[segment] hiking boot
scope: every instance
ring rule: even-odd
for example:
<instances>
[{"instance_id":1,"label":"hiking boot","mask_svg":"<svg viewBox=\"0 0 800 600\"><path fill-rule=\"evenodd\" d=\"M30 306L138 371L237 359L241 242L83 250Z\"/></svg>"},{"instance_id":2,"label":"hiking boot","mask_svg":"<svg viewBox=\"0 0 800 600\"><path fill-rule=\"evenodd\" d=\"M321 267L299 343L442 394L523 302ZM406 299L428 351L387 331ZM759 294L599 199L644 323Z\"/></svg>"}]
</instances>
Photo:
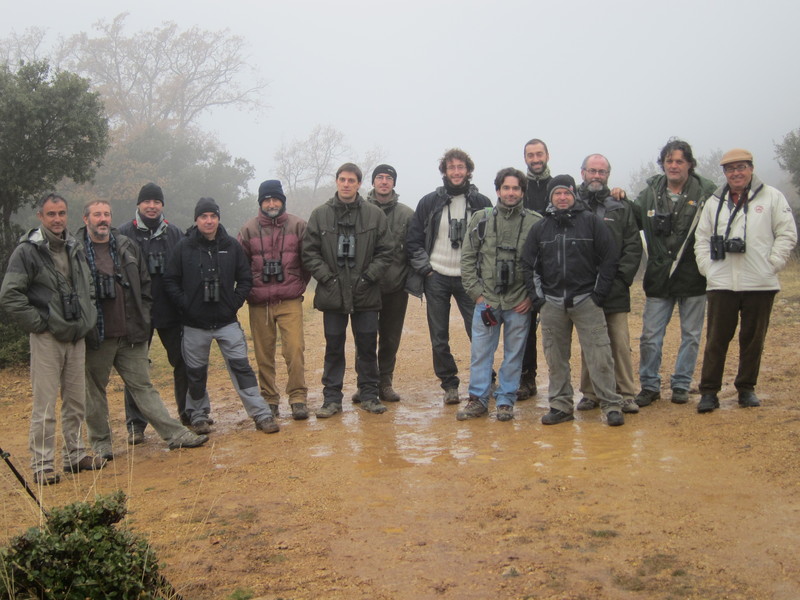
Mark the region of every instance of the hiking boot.
<instances>
[{"instance_id":1,"label":"hiking boot","mask_svg":"<svg viewBox=\"0 0 800 600\"><path fill-rule=\"evenodd\" d=\"M277 424L272 416L268 415L260 418L255 421L255 425L256 429L265 433L275 433L279 431L279 425Z\"/></svg>"},{"instance_id":2,"label":"hiking boot","mask_svg":"<svg viewBox=\"0 0 800 600\"><path fill-rule=\"evenodd\" d=\"M483 416L488 413L487 407L477 398L472 395L465 407L457 412L457 420L462 421Z\"/></svg>"},{"instance_id":3,"label":"hiking boot","mask_svg":"<svg viewBox=\"0 0 800 600\"><path fill-rule=\"evenodd\" d=\"M35 484L48 485L52 485L56 484L60 482L60 476L53 468L48 468L34 473L33 480Z\"/></svg>"},{"instance_id":4,"label":"hiking boot","mask_svg":"<svg viewBox=\"0 0 800 600\"><path fill-rule=\"evenodd\" d=\"M689 395L688 390L683 389L679 388L672 388L671 402L675 404L684 404L688 403L689 399Z\"/></svg>"},{"instance_id":5,"label":"hiking boot","mask_svg":"<svg viewBox=\"0 0 800 600\"><path fill-rule=\"evenodd\" d=\"M566 413L562 411L555 409L551 408L549 412L544 415L541 420L542 424L547 425L553 425L558 424L569 421L574 420L574 415L571 413Z\"/></svg>"},{"instance_id":6,"label":"hiking boot","mask_svg":"<svg viewBox=\"0 0 800 600\"><path fill-rule=\"evenodd\" d=\"M625 421L622 412L614 410L609 412L606 416L608 425L611 426L619 426L624 425Z\"/></svg>"},{"instance_id":7,"label":"hiking boot","mask_svg":"<svg viewBox=\"0 0 800 600\"><path fill-rule=\"evenodd\" d=\"M444 393L444 405L454 405L460 403L458 388L447 388Z\"/></svg>"},{"instance_id":8,"label":"hiking boot","mask_svg":"<svg viewBox=\"0 0 800 600\"><path fill-rule=\"evenodd\" d=\"M104 459L104 460L109 461L113 461L114 457L113 451L109 448L101 451L96 452L96 454Z\"/></svg>"},{"instance_id":9,"label":"hiking boot","mask_svg":"<svg viewBox=\"0 0 800 600\"><path fill-rule=\"evenodd\" d=\"M309 415L307 407L305 403L301 402L296 402L290 404L293 420L304 420L308 419Z\"/></svg>"},{"instance_id":10,"label":"hiking boot","mask_svg":"<svg viewBox=\"0 0 800 600\"><path fill-rule=\"evenodd\" d=\"M198 435L189 430L187 430L177 438L169 442L169 449L173 450L181 448L195 448L201 446L206 443L210 438L206 435Z\"/></svg>"},{"instance_id":11,"label":"hiking boot","mask_svg":"<svg viewBox=\"0 0 800 600\"><path fill-rule=\"evenodd\" d=\"M739 392L738 403L740 407L744 408L755 407L760 407L760 402L753 390L743 390Z\"/></svg>"},{"instance_id":12,"label":"hiking boot","mask_svg":"<svg viewBox=\"0 0 800 600\"><path fill-rule=\"evenodd\" d=\"M509 405L501 405L496 407L496 417L498 421L506 422L512 420L514 417L514 413L513 406Z\"/></svg>"},{"instance_id":13,"label":"hiking boot","mask_svg":"<svg viewBox=\"0 0 800 600\"><path fill-rule=\"evenodd\" d=\"M517 392L517 401L523 401L536 396L538 392L537 391L535 378L528 379L523 377L520 382Z\"/></svg>"},{"instance_id":14,"label":"hiking boot","mask_svg":"<svg viewBox=\"0 0 800 600\"><path fill-rule=\"evenodd\" d=\"M370 399L364 399L361 403L360 408L370 413L377 414L383 414L387 410L386 406L381 403L379 399L375 398Z\"/></svg>"},{"instance_id":15,"label":"hiking boot","mask_svg":"<svg viewBox=\"0 0 800 600\"><path fill-rule=\"evenodd\" d=\"M279 416L279 407L278 403L269 403L269 405L272 415L273 418L278 418Z\"/></svg>"},{"instance_id":16,"label":"hiking boot","mask_svg":"<svg viewBox=\"0 0 800 600\"><path fill-rule=\"evenodd\" d=\"M393 389L392 384L380 387L379 392L379 399L384 402L399 402L401 398L397 392Z\"/></svg>"},{"instance_id":17,"label":"hiking boot","mask_svg":"<svg viewBox=\"0 0 800 600\"><path fill-rule=\"evenodd\" d=\"M356 390L356 391L351 397L352 403L357 404L361 403L360 390Z\"/></svg>"},{"instance_id":18,"label":"hiking boot","mask_svg":"<svg viewBox=\"0 0 800 600\"><path fill-rule=\"evenodd\" d=\"M86 455L76 463L71 463L65 466L64 469L65 473L79 473L80 471L95 470L103 469L107 461L100 456L94 456Z\"/></svg>"},{"instance_id":19,"label":"hiking boot","mask_svg":"<svg viewBox=\"0 0 800 600\"><path fill-rule=\"evenodd\" d=\"M639 412L640 408L636 403L634 399L629 398L623 399L622 408L622 413L634 414Z\"/></svg>"},{"instance_id":20,"label":"hiking boot","mask_svg":"<svg viewBox=\"0 0 800 600\"><path fill-rule=\"evenodd\" d=\"M199 420L193 424L190 428L195 434L200 435L206 435L212 432L210 421L205 420Z\"/></svg>"},{"instance_id":21,"label":"hiking boot","mask_svg":"<svg viewBox=\"0 0 800 600\"><path fill-rule=\"evenodd\" d=\"M720 406L718 398L716 394L702 394L699 402L697 406L697 412L701 414L711 412L716 409Z\"/></svg>"},{"instance_id":22,"label":"hiking boot","mask_svg":"<svg viewBox=\"0 0 800 600\"><path fill-rule=\"evenodd\" d=\"M143 431L136 431L132 430L128 432L128 437L127 441L128 445L137 445L145 442L146 440L145 435Z\"/></svg>"},{"instance_id":23,"label":"hiking boot","mask_svg":"<svg viewBox=\"0 0 800 600\"><path fill-rule=\"evenodd\" d=\"M188 428L191 424L191 422L189 418L186 414L181 414L180 416L180 420L181 424Z\"/></svg>"},{"instance_id":24,"label":"hiking boot","mask_svg":"<svg viewBox=\"0 0 800 600\"><path fill-rule=\"evenodd\" d=\"M636 404L640 407L644 407L649 406L653 402L660 399L660 391L656 390L642 389L637 395L635 399Z\"/></svg>"},{"instance_id":25,"label":"hiking boot","mask_svg":"<svg viewBox=\"0 0 800 600\"><path fill-rule=\"evenodd\" d=\"M342 407L340 403L332 402L324 402L321 408L316 411L316 418L329 418L338 413L342 412Z\"/></svg>"},{"instance_id":26,"label":"hiking boot","mask_svg":"<svg viewBox=\"0 0 800 600\"><path fill-rule=\"evenodd\" d=\"M583 397L579 402L576 408L580 411L587 411L595 409L599 406L598 402L592 399L585 397Z\"/></svg>"}]
</instances>

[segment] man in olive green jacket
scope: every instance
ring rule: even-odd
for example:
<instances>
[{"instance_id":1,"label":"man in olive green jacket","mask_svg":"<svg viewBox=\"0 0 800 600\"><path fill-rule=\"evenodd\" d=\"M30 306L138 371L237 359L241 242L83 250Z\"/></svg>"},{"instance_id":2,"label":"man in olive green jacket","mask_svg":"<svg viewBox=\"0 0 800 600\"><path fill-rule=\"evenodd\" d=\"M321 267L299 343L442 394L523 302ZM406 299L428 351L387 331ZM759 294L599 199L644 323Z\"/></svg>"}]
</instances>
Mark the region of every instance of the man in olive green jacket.
<instances>
[{"instance_id":1,"label":"man in olive green jacket","mask_svg":"<svg viewBox=\"0 0 800 600\"><path fill-rule=\"evenodd\" d=\"M314 307L322 312L326 344L323 374L323 406L316 412L317 418L328 418L342 411L342 391L345 366L346 323L351 319L357 356L356 367L361 407L366 411L379 414L387 410L378 397L379 376L376 350L378 322L378 312L381 308L381 278L391 263L395 249L389 234L386 216L380 209L364 200L358 193L363 175L358 166L346 162L336 171L336 195L311 213L304 237L302 256L304 266L318 282L314 299Z\"/></svg>"},{"instance_id":2,"label":"man in olive green jacket","mask_svg":"<svg viewBox=\"0 0 800 600\"><path fill-rule=\"evenodd\" d=\"M662 148L658 161L664 173L649 178L646 187L635 200L637 221L645 236L648 258L643 284L646 297L640 346L640 360L639 375L641 390L635 399L639 406L646 406L660 398L661 380L660 372L664 336L676 304L678 305L681 331L681 342L670 383L673 403L682 404L688 402L688 393L695 368L703 326L706 300L706 279L698 270L694 251L696 226L706 199L715 191L717 185L695 173L696 162L689 144L679 139L672 139Z\"/></svg>"}]
</instances>

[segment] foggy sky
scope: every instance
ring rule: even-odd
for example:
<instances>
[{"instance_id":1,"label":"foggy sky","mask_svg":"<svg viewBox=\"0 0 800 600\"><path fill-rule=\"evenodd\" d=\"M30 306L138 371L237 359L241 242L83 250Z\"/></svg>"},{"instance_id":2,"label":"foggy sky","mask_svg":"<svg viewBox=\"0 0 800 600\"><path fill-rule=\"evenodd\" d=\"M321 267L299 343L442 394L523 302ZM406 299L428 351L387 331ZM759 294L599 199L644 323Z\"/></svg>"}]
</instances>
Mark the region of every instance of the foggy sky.
<instances>
[{"instance_id":1,"label":"foggy sky","mask_svg":"<svg viewBox=\"0 0 800 600\"><path fill-rule=\"evenodd\" d=\"M564 0L560 2L496 1L323 2L266 0L259 3L231 0L209 6L194 2L137 1L3 2L0 38L34 25L48 29L48 39L90 30L92 23L128 11L127 33L174 21L182 28L227 29L247 40L251 64L268 84L263 101L270 107L260 114L218 110L201 123L216 134L234 156L243 156L257 168L253 191L261 180L275 177L273 155L282 142L305 137L316 124L334 125L360 154L377 144L398 172L397 189L405 203L415 206L418 199L441 183L436 164L445 149L458 145L471 154L477 165L473 180L491 199L493 175L505 166L523 167L523 142L537 136L549 143L552 174L567 172L578 178L582 157L599 151L612 163L611 185L625 185L643 162L652 161L668 138L678 135L691 143L697 156L741 146L754 152L757 174L788 192L787 177L774 164L774 143L800 124L800 80L798 73L800 5L785 0L665 2Z\"/></svg>"}]
</instances>

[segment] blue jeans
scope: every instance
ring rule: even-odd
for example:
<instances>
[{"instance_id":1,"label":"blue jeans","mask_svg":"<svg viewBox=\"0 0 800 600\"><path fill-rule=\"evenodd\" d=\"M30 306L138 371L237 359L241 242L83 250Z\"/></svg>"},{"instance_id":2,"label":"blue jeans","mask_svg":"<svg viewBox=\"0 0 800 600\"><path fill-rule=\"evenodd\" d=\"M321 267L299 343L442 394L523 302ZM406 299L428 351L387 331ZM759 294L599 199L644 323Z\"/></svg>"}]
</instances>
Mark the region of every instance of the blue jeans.
<instances>
[{"instance_id":1,"label":"blue jeans","mask_svg":"<svg viewBox=\"0 0 800 600\"><path fill-rule=\"evenodd\" d=\"M484 406L488 406L491 389L494 356L498 345L502 326L504 343L503 358L498 378L498 387L495 394L496 406L514 406L522 368L522 361L530 325L531 313L519 314L512 310L492 309L499 324L488 327L482 322L481 313L487 306L484 302L475 305L472 321L472 334L469 394L479 399Z\"/></svg>"},{"instance_id":2,"label":"blue jeans","mask_svg":"<svg viewBox=\"0 0 800 600\"><path fill-rule=\"evenodd\" d=\"M647 297L643 315L643 328L640 340L640 357L639 378L642 389L659 391L661 387L661 377L659 372L661 367L663 342L667 326L671 319L675 304L678 304L681 332L681 341L670 383L671 388L689 390L696 364L702 332L706 302L706 295L677 298L661 298Z\"/></svg>"}]
</instances>

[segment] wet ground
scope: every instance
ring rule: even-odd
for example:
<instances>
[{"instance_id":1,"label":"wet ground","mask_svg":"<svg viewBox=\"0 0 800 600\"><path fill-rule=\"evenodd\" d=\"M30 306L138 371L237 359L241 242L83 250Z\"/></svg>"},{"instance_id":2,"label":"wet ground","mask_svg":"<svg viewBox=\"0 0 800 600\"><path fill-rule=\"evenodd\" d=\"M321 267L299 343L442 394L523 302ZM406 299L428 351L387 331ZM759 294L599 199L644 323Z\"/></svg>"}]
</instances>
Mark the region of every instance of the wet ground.
<instances>
[{"instance_id":1,"label":"wet ground","mask_svg":"<svg viewBox=\"0 0 800 600\"><path fill-rule=\"evenodd\" d=\"M165 573L187 599L246 597L265 598L452 599L507 598L564 599L795 599L800 597L800 467L800 412L796 393L800 296L789 289L776 304L759 387L763 408L738 409L733 388L723 389L721 409L705 416L696 414L697 394L683 407L661 399L616 429L603 424L598 410L578 414L575 422L544 428L539 420L546 411L546 378L540 378L539 397L518 404L515 421L500 423L493 416L469 422L455 421L456 407L444 406L432 372L423 306L412 300L395 384L404 398L384 415L369 415L346 401L344 414L326 420L299 422L281 416L281 433L268 436L255 431L231 391L226 373L215 358L210 388L217 427L207 448L169 452L151 431L146 444L129 449L124 443L119 384L112 391L116 460L100 473L83 473L42 492L47 505L61 504L121 487L131 495L128 526L148 536L166 565ZM2 443L19 466L27 467L28 374L4 371ZM2 530L7 536L37 522L36 513L6 469L2 476ZM320 405L321 315L309 313L307 366L311 406ZM458 361L467 378L469 347L462 330L453 339ZM156 352L155 378L168 390L164 357ZM640 331L641 297L636 297L631 333ZM666 360L674 360L675 335L667 339ZM347 371L347 392L353 392L354 373Z\"/></svg>"}]
</instances>

